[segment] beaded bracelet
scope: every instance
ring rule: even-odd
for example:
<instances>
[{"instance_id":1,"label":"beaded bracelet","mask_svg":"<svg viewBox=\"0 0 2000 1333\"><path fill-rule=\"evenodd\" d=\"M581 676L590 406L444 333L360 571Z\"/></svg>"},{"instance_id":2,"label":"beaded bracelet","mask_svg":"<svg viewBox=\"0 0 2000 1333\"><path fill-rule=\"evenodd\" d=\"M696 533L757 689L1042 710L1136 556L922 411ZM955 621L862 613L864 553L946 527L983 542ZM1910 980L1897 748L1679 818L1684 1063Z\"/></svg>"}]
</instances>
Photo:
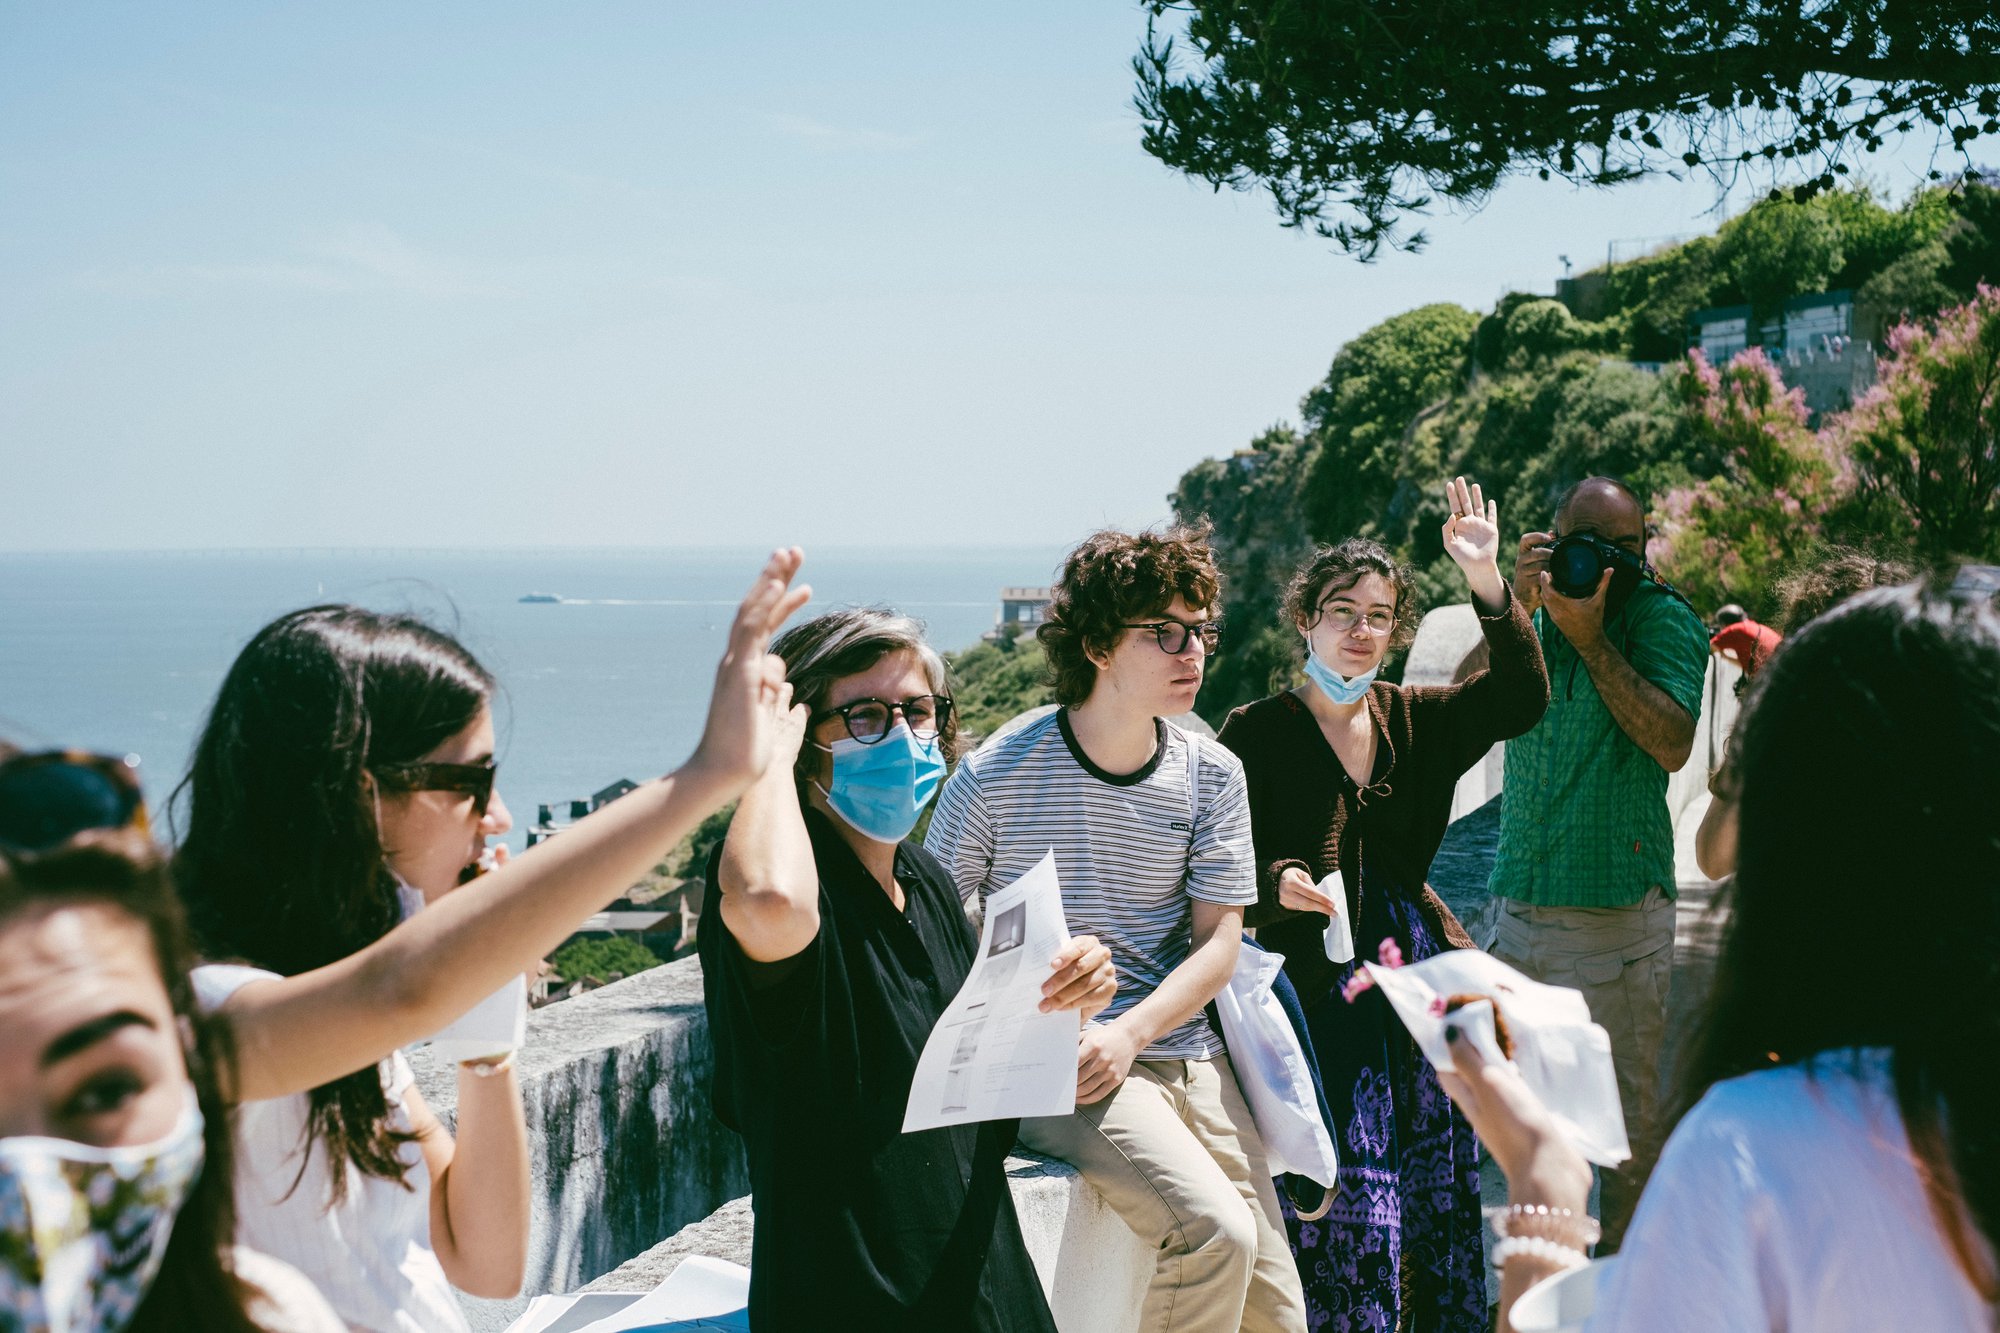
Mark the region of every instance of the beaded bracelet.
<instances>
[{"instance_id":1,"label":"beaded bracelet","mask_svg":"<svg viewBox=\"0 0 2000 1333\"><path fill-rule=\"evenodd\" d=\"M1502 1268L1509 1259L1523 1257L1541 1260L1565 1271L1587 1265L1591 1261L1582 1250L1538 1237L1513 1236L1501 1239L1494 1247L1491 1256L1491 1263L1496 1270Z\"/></svg>"},{"instance_id":2,"label":"beaded bracelet","mask_svg":"<svg viewBox=\"0 0 2000 1333\"><path fill-rule=\"evenodd\" d=\"M1602 1236L1602 1227L1596 1218L1567 1208L1535 1204L1513 1204L1483 1210L1497 1237L1522 1236L1539 1236L1576 1248L1597 1244Z\"/></svg>"}]
</instances>

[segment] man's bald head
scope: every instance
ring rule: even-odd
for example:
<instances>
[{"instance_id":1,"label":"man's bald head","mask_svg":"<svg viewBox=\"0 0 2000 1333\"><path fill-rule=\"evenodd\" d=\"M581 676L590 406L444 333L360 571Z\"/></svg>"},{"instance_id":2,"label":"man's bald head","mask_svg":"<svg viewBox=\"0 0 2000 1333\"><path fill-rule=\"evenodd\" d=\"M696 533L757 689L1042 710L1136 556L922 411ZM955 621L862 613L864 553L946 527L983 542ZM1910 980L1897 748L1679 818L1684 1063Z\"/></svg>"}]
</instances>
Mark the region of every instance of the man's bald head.
<instances>
[{"instance_id":1,"label":"man's bald head","mask_svg":"<svg viewBox=\"0 0 2000 1333\"><path fill-rule=\"evenodd\" d=\"M1598 476L1586 478L1570 487L1557 503L1555 531L1558 537L1586 532L1643 557L1645 549L1645 507L1637 493L1619 479Z\"/></svg>"}]
</instances>

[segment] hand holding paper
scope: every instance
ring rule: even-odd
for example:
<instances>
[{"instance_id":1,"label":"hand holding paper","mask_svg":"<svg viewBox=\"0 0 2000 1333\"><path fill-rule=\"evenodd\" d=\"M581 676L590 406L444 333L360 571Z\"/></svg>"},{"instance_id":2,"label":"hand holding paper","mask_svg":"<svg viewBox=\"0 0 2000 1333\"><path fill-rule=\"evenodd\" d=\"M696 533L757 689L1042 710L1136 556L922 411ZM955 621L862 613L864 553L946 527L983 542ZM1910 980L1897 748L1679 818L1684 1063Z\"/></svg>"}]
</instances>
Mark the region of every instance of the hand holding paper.
<instances>
[{"instance_id":1,"label":"hand holding paper","mask_svg":"<svg viewBox=\"0 0 2000 1333\"><path fill-rule=\"evenodd\" d=\"M1488 1062L1504 1063L1493 1024L1495 1010L1504 1014L1520 1078L1580 1154L1599 1165L1614 1166L1632 1155L1619 1101L1608 1034L1593 1022L1580 992L1538 983L1482 951L1451 950L1405 967L1362 965L1387 998L1427 1058L1441 1073L1455 1070L1444 1032L1447 1025L1458 1028ZM1484 997L1485 1005L1469 1004L1447 1016L1446 999L1466 993Z\"/></svg>"}]
</instances>

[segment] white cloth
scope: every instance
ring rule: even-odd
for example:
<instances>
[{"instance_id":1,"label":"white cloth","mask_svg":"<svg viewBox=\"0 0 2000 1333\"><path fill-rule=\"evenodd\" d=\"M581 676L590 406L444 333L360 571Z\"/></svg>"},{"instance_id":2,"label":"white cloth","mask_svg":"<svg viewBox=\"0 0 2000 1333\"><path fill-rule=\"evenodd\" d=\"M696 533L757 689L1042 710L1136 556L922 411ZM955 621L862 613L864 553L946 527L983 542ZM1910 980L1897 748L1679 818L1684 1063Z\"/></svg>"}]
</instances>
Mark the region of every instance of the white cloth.
<instances>
[{"instance_id":1,"label":"white cloth","mask_svg":"<svg viewBox=\"0 0 2000 1333\"><path fill-rule=\"evenodd\" d=\"M252 1289L246 1308L254 1324L265 1333L348 1333L348 1329L312 1283L291 1265L240 1245L232 1247L232 1263L236 1276Z\"/></svg>"},{"instance_id":2,"label":"white cloth","mask_svg":"<svg viewBox=\"0 0 2000 1333\"><path fill-rule=\"evenodd\" d=\"M417 1144L408 1142L400 1151L409 1168L401 1183L364 1174L346 1162L347 1194L339 1207L330 1207L331 1188L324 1148L308 1137L309 1097L302 1094L239 1105L233 1113L238 1239L306 1274L347 1324L370 1333L468 1333L468 1325L429 1240L430 1179ZM241 986L277 975L251 967L211 964L194 969L196 995L204 1010L216 1010ZM408 1133L413 1128L401 1100L415 1077L400 1051L380 1066L392 1128Z\"/></svg>"},{"instance_id":3,"label":"white cloth","mask_svg":"<svg viewBox=\"0 0 2000 1333\"><path fill-rule=\"evenodd\" d=\"M1824 1055L1811 1066L1765 1070L1717 1084L1675 1129L1645 1191L1586 1329L1594 1333L1664 1333L1695 1329L1839 1333L1990 1331L1996 1321L1953 1260L1916 1171L1882 1052Z\"/></svg>"}]
</instances>

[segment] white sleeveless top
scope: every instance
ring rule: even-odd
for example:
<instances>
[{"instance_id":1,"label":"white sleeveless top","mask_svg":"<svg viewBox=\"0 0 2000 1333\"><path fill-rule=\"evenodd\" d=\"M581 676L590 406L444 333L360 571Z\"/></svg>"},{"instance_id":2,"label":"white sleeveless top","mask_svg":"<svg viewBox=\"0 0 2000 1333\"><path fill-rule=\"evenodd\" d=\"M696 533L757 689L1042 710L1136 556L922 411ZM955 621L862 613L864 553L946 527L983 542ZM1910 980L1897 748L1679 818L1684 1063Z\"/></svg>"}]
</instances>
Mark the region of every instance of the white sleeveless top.
<instances>
[{"instance_id":1,"label":"white sleeveless top","mask_svg":"<svg viewBox=\"0 0 2000 1333\"><path fill-rule=\"evenodd\" d=\"M429 1240L430 1179L417 1143L404 1144L400 1154L409 1167L401 1183L367 1175L348 1162L345 1202L334 1208L323 1146L308 1139L309 1097L302 1094L241 1104L233 1112L237 1241L287 1263L307 1276L355 1333L469 1333L469 1327ZM210 963L192 972L197 998L205 1010L215 1011L241 986L278 975L251 967ZM412 1131L402 1098L415 1082L407 1059L398 1051L380 1066L392 1130Z\"/></svg>"}]
</instances>

